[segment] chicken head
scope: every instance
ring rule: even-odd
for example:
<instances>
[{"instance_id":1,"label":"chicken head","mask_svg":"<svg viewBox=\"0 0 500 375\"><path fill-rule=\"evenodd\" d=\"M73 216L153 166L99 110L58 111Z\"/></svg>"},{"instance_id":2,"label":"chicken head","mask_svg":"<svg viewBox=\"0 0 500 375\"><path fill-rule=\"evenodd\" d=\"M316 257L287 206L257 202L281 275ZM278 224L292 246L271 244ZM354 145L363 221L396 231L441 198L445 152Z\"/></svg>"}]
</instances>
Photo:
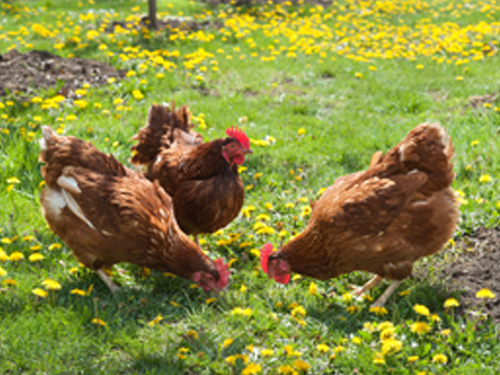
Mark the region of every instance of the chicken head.
<instances>
[{"instance_id":1,"label":"chicken head","mask_svg":"<svg viewBox=\"0 0 500 375\"><path fill-rule=\"evenodd\" d=\"M273 247L271 243L266 243L261 251L261 266L264 272L267 273L270 278L274 278L275 281L282 284L287 284L290 279L290 274L291 270L289 264L285 260L277 258L273 252Z\"/></svg>"}]
</instances>

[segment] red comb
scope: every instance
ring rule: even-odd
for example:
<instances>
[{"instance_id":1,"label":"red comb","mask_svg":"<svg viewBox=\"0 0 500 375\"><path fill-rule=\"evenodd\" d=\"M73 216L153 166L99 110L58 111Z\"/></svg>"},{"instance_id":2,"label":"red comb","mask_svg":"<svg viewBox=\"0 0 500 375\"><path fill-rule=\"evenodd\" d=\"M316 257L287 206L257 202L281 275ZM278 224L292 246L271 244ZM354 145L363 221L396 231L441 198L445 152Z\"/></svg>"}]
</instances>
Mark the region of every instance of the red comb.
<instances>
[{"instance_id":1,"label":"red comb","mask_svg":"<svg viewBox=\"0 0 500 375\"><path fill-rule=\"evenodd\" d=\"M240 129L236 127L231 127L226 130L227 137L228 136L237 140L246 148L250 148L250 142L248 136Z\"/></svg>"},{"instance_id":2,"label":"red comb","mask_svg":"<svg viewBox=\"0 0 500 375\"><path fill-rule=\"evenodd\" d=\"M268 268L268 260L270 255L273 251L273 245L270 243L266 243L261 250L260 258L261 262L261 266L264 272L267 274Z\"/></svg>"},{"instance_id":3,"label":"red comb","mask_svg":"<svg viewBox=\"0 0 500 375\"><path fill-rule=\"evenodd\" d=\"M221 289L223 289L227 284L229 280L231 272L228 269L228 265L223 263L225 262L222 260L224 259L220 258L214 261L214 264L216 268L219 273L219 281L217 282L217 286Z\"/></svg>"}]
</instances>

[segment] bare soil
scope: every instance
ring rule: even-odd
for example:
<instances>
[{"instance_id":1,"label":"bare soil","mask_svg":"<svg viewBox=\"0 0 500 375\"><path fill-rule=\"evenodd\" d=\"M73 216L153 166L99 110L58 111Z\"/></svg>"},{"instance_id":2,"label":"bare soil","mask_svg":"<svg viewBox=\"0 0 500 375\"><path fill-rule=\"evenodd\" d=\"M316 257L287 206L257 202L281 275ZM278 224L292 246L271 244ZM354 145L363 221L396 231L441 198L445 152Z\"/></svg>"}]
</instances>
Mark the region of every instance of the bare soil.
<instances>
[{"instance_id":1,"label":"bare soil","mask_svg":"<svg viewBox=\"0 0 500 375\"><path fill-rule=\"evenodd\" d=\"M22 97L29 97L42 90L57 89L57 93L67 97L75 97L74 91L86 83L95 87L106 84L108 79L112 77L119 79L123 77L126 72L115 69L111 66L101 62L79 58L63 58L45 51L34 50L23 54L14 49L0 56L0 96L4 96L10 93Z\"/></svg>"},{"instance_id":2,"label":"bare soil","mask_svg":"<svg viewBox=\"0 0 500 375\"><path fill-rule=\"evenodd\" d=\"M445 266L443 274L448 279L448 283L451 289L460 291L460 313L475 316L479 314L490 316L498 323L500 323L500 227L491 229L479 228L474 235L466 237L457 244L462 250L459 259L451 264ZM497 295L494 299L483 300L476 297L476 293L483 288L487 288Z\"/></svg>"}]
</instances>

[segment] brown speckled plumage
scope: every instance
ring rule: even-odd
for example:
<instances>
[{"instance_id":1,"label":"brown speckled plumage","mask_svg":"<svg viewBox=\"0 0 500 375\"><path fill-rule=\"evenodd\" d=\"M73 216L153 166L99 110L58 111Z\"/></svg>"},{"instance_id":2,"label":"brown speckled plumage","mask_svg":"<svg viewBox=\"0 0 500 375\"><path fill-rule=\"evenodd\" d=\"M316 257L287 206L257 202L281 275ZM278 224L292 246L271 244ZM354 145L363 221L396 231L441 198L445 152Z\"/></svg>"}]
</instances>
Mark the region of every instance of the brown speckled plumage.
<instances>
[{"instance_id":1,"label":"brown speckled plumage","mask_svg":"<svg viewBox=\"0 0 500 375\"><path fill-rule=\"evenodd\" d=\"M384 156L378 153L373 156L371 165L367 170L338 178L315 204L308 225L302 233L271 255L269 259L283 259L289 264L291 271L324 280L357 270L366 271L395 280L403 279L411 274L413 263L421 257L433 254L440 251L454 232L459 215L453 191L450 186L454 178L452 159L453 147L444 129L435 124L422 124L413 129L404 139Z\"/></svg>"},{"instance_id":2,"label":"brown speckled plumage","mask_svg":"<svg viewBox=\"0 0 500 375\"><path fill-rule=\"evenodd\" d=\"M222 147L235 140L231 138L219 139L204 143L201 136L192 130L193 126L189 120L189 111L185 105L175 110L173 102L170 109L167 105L153 105L149 111L146 125L134 138L140 142L132 147L133 156L131 161L136 164L143 164L147 166L146 175L151 180L158 180L167 193L172 197L176 218L183 231L188 234L212 233L228 224L235 219L241 209L244 199L244 187L235 164L229 163L221 155Z\"/></svg>"},{"instance_id":3,"label":"brown speckled plumage","mask_svg":"<svg viewBox=\"0 0 500 375\"><path fill-rule=\"evenodd\" d=\"M94 270L110 267L118 262L126 262L163 271L168 271L191 280L195 272L203 271L218 275L213 263L191 239L180 230L173 214L172 200L157 183L152 183L141 175L123 166L112 156L101 153L92 144L73 137L56 136L48 127L44 127L40 160L45 163L41 170L47 186L42 193L41 200L44 215L50 227L67 245L84 265ZM71 208L65 195L70 195L81 210L84 219L78 217Z\"/></svg>"}]
</instances>

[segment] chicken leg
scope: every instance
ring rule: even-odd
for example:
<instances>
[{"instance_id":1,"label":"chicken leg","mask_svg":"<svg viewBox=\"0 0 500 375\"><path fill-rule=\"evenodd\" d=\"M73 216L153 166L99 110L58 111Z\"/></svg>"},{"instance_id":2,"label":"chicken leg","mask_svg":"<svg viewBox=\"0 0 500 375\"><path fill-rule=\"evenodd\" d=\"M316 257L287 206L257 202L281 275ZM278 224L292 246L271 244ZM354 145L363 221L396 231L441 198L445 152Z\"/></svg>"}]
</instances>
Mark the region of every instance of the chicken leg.
<instances>
[{"instance_id":1,"label":"chicken leg","mask_svg":"<svg viewBox=\"0 0 500 375\"><path fill-rule=\"evenodd\" d=\"M389 298L393 293L401 284L404 280L394 280L387 288L384 292L371 306L372 307L383 307Z\"/></svg>"},{"instance_id":2,"label":"chicken leg","mask_svg":"<svg viewBox=\"0 0 500 375\"><path fill-rule=\"evenodd\" d=\"M377 275L376 275L369 281L364 285L355 289L352 294L357 297L360 297L370 290L374 287L380 284L383 279L383 278Z\"/></svg>"},{"instance_id":3,"label":"chicken leg","mask_svg":"<svg viewBox=\"0 0 500 375\"><path fill-rule=\"evenodd\" d=\"M103 269L98 269L96 272L97 274L101 279L108 287L113 294L119 290L120 288L114 283L113 282Z\"/></svg>"}]
</instances>

